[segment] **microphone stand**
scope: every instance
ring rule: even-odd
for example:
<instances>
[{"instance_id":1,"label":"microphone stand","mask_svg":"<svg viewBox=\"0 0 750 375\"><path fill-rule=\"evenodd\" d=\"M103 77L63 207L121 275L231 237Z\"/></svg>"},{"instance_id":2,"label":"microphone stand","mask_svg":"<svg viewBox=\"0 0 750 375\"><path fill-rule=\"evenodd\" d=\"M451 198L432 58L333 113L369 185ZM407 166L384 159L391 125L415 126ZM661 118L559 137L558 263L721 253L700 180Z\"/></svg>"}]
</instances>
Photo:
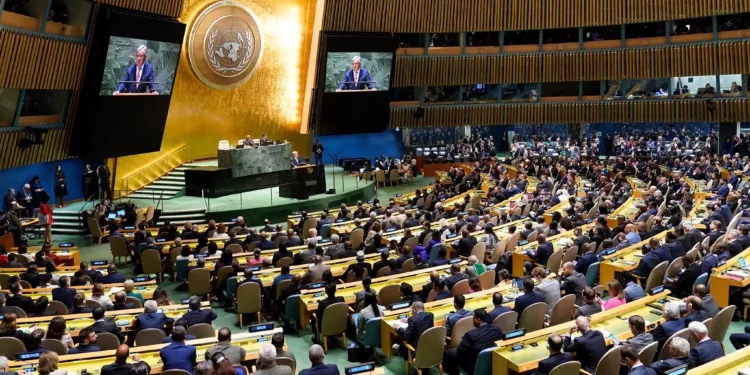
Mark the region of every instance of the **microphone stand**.
<instances>
[{"instance_id":1,"label":"microphone stand","mask_svg":"<svg viewBox=\"0 0 750 375\"><path fill-rule=\"evenodd\" d=\"M336 192L336 180L335 169L338 164L337 158L337 154L330 155L332 154L328 153L327 153L332 160L333 162L332 174L333 178L333 186L332 193L335 194ZM324 171L325 174L325 165L323 165Z\"/></svg>"}]
</instances>

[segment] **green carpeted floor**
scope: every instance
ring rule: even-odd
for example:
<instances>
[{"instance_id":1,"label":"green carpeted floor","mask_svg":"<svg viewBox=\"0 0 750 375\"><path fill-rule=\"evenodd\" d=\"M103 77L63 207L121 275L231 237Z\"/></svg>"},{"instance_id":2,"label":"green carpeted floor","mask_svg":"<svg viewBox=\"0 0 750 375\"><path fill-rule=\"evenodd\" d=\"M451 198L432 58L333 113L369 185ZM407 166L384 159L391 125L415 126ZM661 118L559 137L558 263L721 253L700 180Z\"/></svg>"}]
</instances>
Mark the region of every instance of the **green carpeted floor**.
<instances>
[{"instance_id":1,"label":"green carpeted floor","mask_svg":"<svg viewBox=\"0 0 750 375\"><path fill-rule=\"evenodd\" d=\"M96 260L111 259L108 243L91 245L81 236L70 236L56 235L53 239L54 243L65 242L72 242L79 246L81 254L81 260L89 261ZM309 330L301 331L299 335L287 334L287 344L296 357L299 369L309 368L310 363L306 355L312 343L312 334ZM386 201L400 193L410 192L417 188L427 185L430 179L422 177L413 182L395 186L382 187L377 190L377 197L382 201ZM240 329L237 315L214 304L213 309L219 317L212 323L215 329L229 327L234 333L246 332L246 329ZM347 361L347 355L338 342L329 343L329 351L326 357L326 363L337 364L343 372L343 367L353 364ZM168 291L169 296L175 301L190 297L187 290L174 282L167 276L160 286ZM383 364L386 374L405 374L405 365L402 359L395 357ZM745 322L731 322L724 344L728 353L735 351L728 339L729 335L736 332L744 332ZM129 277L133 275L133 266L119 267L121 274ZM435 368L432 373L438 374Z\"/></svg>"}]
</instances>

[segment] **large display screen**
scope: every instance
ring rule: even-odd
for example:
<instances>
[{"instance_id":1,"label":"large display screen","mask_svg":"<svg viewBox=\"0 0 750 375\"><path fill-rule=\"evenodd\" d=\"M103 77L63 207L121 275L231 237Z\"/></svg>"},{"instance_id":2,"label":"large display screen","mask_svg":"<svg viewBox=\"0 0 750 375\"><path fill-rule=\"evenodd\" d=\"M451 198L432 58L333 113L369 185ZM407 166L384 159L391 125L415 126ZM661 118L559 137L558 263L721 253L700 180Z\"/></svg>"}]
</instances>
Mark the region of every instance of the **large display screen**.
<instances>
[{"instance_id":1,"label":"large display screen","mask_svg":"<svg viewBox=\"0 0 750 375\"><path fill-rule=\"evenodd\" d=\"M392 74L397 44L393 36L381 34L332 34L324 33L321 39L321 43L316 84L317 90L313 129L320 135L328 135L381 132L387 128L389 120Z\"/></svg>"},{"instance_id":2,"label":"large display screen","mask_svg":"<svg viewBox=\"0 0 750 375\"><path fill-rule=\"evenodd\" d=\"M130 11L100 3L94 18L84 78L76 110L69 150L70 155L87 159L110 158L159 151L162 141L186 25L175 20L148 14Z\"/></svg>"},{"instance_id":3,"label":"large display screen","mask_svg":"<svg viewBox=\"0 0 750 375\"><path fill-rule=\"evenodd\" d=\"M392 65L393 65L393 52L329 52L327 56L326 71L325 92L370 91L389 91Z\"/></svg>"},{"instance_id":4,"label":"large display screen","mask_svg":"<svg viewBox=\"0 0 750 375\"><path fill-rule=\"evenodd\" d=\"M158 95L171 95L172 88L179 59L181 44L112 36L109 41L107 56L101 87L100 95L115 95L135 93Z\"/></svg>"}]
</instances>

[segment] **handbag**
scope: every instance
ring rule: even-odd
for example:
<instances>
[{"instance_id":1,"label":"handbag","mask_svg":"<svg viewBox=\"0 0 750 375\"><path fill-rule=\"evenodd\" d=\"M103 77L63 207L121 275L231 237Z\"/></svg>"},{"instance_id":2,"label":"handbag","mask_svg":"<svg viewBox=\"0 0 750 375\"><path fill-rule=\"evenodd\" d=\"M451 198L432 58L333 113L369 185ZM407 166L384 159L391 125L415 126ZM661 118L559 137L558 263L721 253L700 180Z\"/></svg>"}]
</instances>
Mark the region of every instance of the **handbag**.
<instances>
[{"instance_id":1,"label":"handbag","mask_svg":"<svg viewBox=\"0 0 750 375\"><path fill-rule=\"evenodd\" d=\"M47 225L48 223L48 215L41 212L38 215L39 226L40 225Z\"/></svg>"}]
</instances>

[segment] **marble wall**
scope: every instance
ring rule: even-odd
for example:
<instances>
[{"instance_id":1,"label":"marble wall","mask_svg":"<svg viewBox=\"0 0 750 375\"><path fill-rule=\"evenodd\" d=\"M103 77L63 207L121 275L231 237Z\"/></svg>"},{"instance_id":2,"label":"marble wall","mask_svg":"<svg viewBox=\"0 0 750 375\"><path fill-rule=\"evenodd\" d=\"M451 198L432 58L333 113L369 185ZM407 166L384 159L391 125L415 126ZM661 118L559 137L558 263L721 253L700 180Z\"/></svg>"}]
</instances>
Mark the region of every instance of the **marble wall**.
<instances>
[{"instance_id":1,"label":"marble wall","mask_svg":"<svg viewBox=\"0 0 750 375\"><path fill-rule=\"evenodd\" d=\"M292 156L291 146L287 143L281 145L263 146L256 148L248 148L224 150L218 150L218 164L220 168L232 168L232 177L240 177L291 169L290 159Z\"/></svg>"}]
</instances>

